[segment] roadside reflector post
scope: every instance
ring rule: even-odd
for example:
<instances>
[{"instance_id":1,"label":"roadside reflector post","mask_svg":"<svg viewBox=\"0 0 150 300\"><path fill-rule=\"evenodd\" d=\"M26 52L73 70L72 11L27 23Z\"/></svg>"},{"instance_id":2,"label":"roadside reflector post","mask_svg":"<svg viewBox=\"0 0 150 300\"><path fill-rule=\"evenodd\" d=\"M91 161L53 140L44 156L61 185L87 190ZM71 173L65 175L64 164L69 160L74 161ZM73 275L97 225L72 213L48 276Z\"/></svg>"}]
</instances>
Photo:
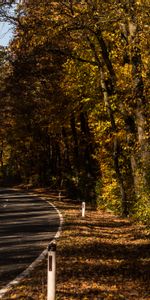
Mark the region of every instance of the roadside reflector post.
<instances>
[{"instance_id":1,"label":"roadside reflector post","mask_svg":"<svg viewBox=\"0 0 150 300\"><path fill-rule=\"evenodd\" d=\"M85 217L85 202L82 202L82 217Z\"/></svg>"},{"instance_id":2,"label":"roadside reflector post","mask_svg":"<svg viewBox=\"0 0 150 300\"><path fill-rule=\"evenodd\" d=\"M48 249L48 270L47 287L47 300L55 300L56 288L56 243L53 242L49 244Z\"/></svg>"},{"instance_id":3,"label":"roadside reflector post","mask_svg":"<svg viewBox=\"0 0 150 300\"><path fill-rule=\"evenodd\" d=\"M61 192L59 192L59 201L61 201Z\"/></svg>"}]
</instances>

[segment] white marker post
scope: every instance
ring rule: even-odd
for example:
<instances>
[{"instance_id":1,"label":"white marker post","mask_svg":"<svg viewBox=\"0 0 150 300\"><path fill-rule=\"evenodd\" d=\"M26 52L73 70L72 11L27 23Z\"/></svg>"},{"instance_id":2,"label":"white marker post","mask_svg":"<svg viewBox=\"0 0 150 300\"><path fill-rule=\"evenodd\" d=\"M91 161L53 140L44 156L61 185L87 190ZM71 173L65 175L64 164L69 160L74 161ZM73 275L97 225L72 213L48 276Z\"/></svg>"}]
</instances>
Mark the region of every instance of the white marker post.
<instances>
[{"instance_id":1,"label":"white marker post","mask_svg":"<svg viewBox=\"0 0 150 300\"><path fill-rule=\"evenodd\" d=\"M53 241L53 243L50 243L48 247L48 271L47 288L47 300L55 300L56 286L56 245Z\"/></svg>"},{"instance_id":2,"label":"white marker post","mask_svg":"<svg viewBox=\"0 0 150 300\"><path fill-rule=\"evenodd\" d=\"M59 192L59 201L61 201L61 192Z\"/></svg>"},{"instance_id":3,"label":"white marker post","mask_svg":"<svg viewBox=\"0 0 150 300\"><path fill-rule=\"evenodd\" d=\"M85 202L82 202L82 217L85 217Z\"/></svg>"}]
</instances>

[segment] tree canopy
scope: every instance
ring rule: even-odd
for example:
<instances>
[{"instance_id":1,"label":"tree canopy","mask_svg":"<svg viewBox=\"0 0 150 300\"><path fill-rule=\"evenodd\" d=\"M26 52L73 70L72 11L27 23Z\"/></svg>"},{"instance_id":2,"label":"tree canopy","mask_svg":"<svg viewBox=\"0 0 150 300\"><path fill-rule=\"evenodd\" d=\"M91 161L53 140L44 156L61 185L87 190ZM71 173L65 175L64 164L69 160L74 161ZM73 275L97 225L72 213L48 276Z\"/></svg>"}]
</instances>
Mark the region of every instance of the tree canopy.
<instances>
[{"instance_id":1,"label":"tree canopy","mask_svg":"<svg viewBox=\"0 0 150 300\"><path fill-rule=\"evenodd\" d=\"M149 64L149 20L150 11L149 0L111 1L92 0L42 1L28 0L16 4L14 16L7 16L15 25L14 37L7 51L7 55L1 57L1 106L3 108L2 123L1 154L1 182L4 184L17 181L33 185L48 185L56 188L64 188L76 198L84 199L101 208L107 207L124 215L133 215L147 221L150 217L149 200L150 173L149 120L150 111L149 106Z\"/></svg>"}]
</instances>

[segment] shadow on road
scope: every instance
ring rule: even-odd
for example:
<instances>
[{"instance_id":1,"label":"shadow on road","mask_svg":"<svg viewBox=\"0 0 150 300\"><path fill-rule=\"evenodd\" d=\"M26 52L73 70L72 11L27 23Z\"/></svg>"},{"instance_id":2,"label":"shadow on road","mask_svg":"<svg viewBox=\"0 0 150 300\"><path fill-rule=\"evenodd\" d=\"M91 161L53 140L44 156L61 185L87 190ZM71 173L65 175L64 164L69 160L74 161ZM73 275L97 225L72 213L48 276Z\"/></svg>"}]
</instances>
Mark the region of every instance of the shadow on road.
<instances>
[{"instance_id":1,"label":"shadow on road","mask_svg":"<svg viewBox=\"0 0 150 300\"><path fill-rule=\"evenodd\" d=\"M20 193L12 190L3 190L0 194L0 289L7 283L12 280L21 272L31 264L35 258L37 258L40 254L47 246L50 241L54 236L59 226L59 217L55 209L46 202L37 197L32 196L27 194Z\"/></svg>"}]
</instances>

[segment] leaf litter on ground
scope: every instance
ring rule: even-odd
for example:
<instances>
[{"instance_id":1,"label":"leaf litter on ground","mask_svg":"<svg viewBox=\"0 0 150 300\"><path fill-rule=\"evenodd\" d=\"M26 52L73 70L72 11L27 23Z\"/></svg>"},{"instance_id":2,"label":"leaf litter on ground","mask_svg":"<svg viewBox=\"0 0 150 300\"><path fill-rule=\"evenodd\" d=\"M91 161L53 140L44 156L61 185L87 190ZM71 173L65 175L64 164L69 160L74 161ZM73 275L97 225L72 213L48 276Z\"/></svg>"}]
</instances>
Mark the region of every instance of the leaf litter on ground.
<instances>
[{"instance_id":1,"label":"leaf litter on ground","mask_svg":"<svg viewBox=\"0 0 150 300\"><path fill-rule=\"evenodd\" d=\"M56 300L124 300L150 300L150 232L144 225L136 224L129 219L116 216L109 212L94 210L89 206L87 206L85 218L82 218L80 208L81 204L66 198L65 195L59 202L58 193L47 190L39 189L36 192L48 198L61 212L64 218L63 230L57 244L57 250L56 255L57 259L56 284ZM45 259L32 273L17 286L12 289L4 298L6 300L12 299L25 300L47 300L47 259Z\"/></svg>"}]
</instances>

